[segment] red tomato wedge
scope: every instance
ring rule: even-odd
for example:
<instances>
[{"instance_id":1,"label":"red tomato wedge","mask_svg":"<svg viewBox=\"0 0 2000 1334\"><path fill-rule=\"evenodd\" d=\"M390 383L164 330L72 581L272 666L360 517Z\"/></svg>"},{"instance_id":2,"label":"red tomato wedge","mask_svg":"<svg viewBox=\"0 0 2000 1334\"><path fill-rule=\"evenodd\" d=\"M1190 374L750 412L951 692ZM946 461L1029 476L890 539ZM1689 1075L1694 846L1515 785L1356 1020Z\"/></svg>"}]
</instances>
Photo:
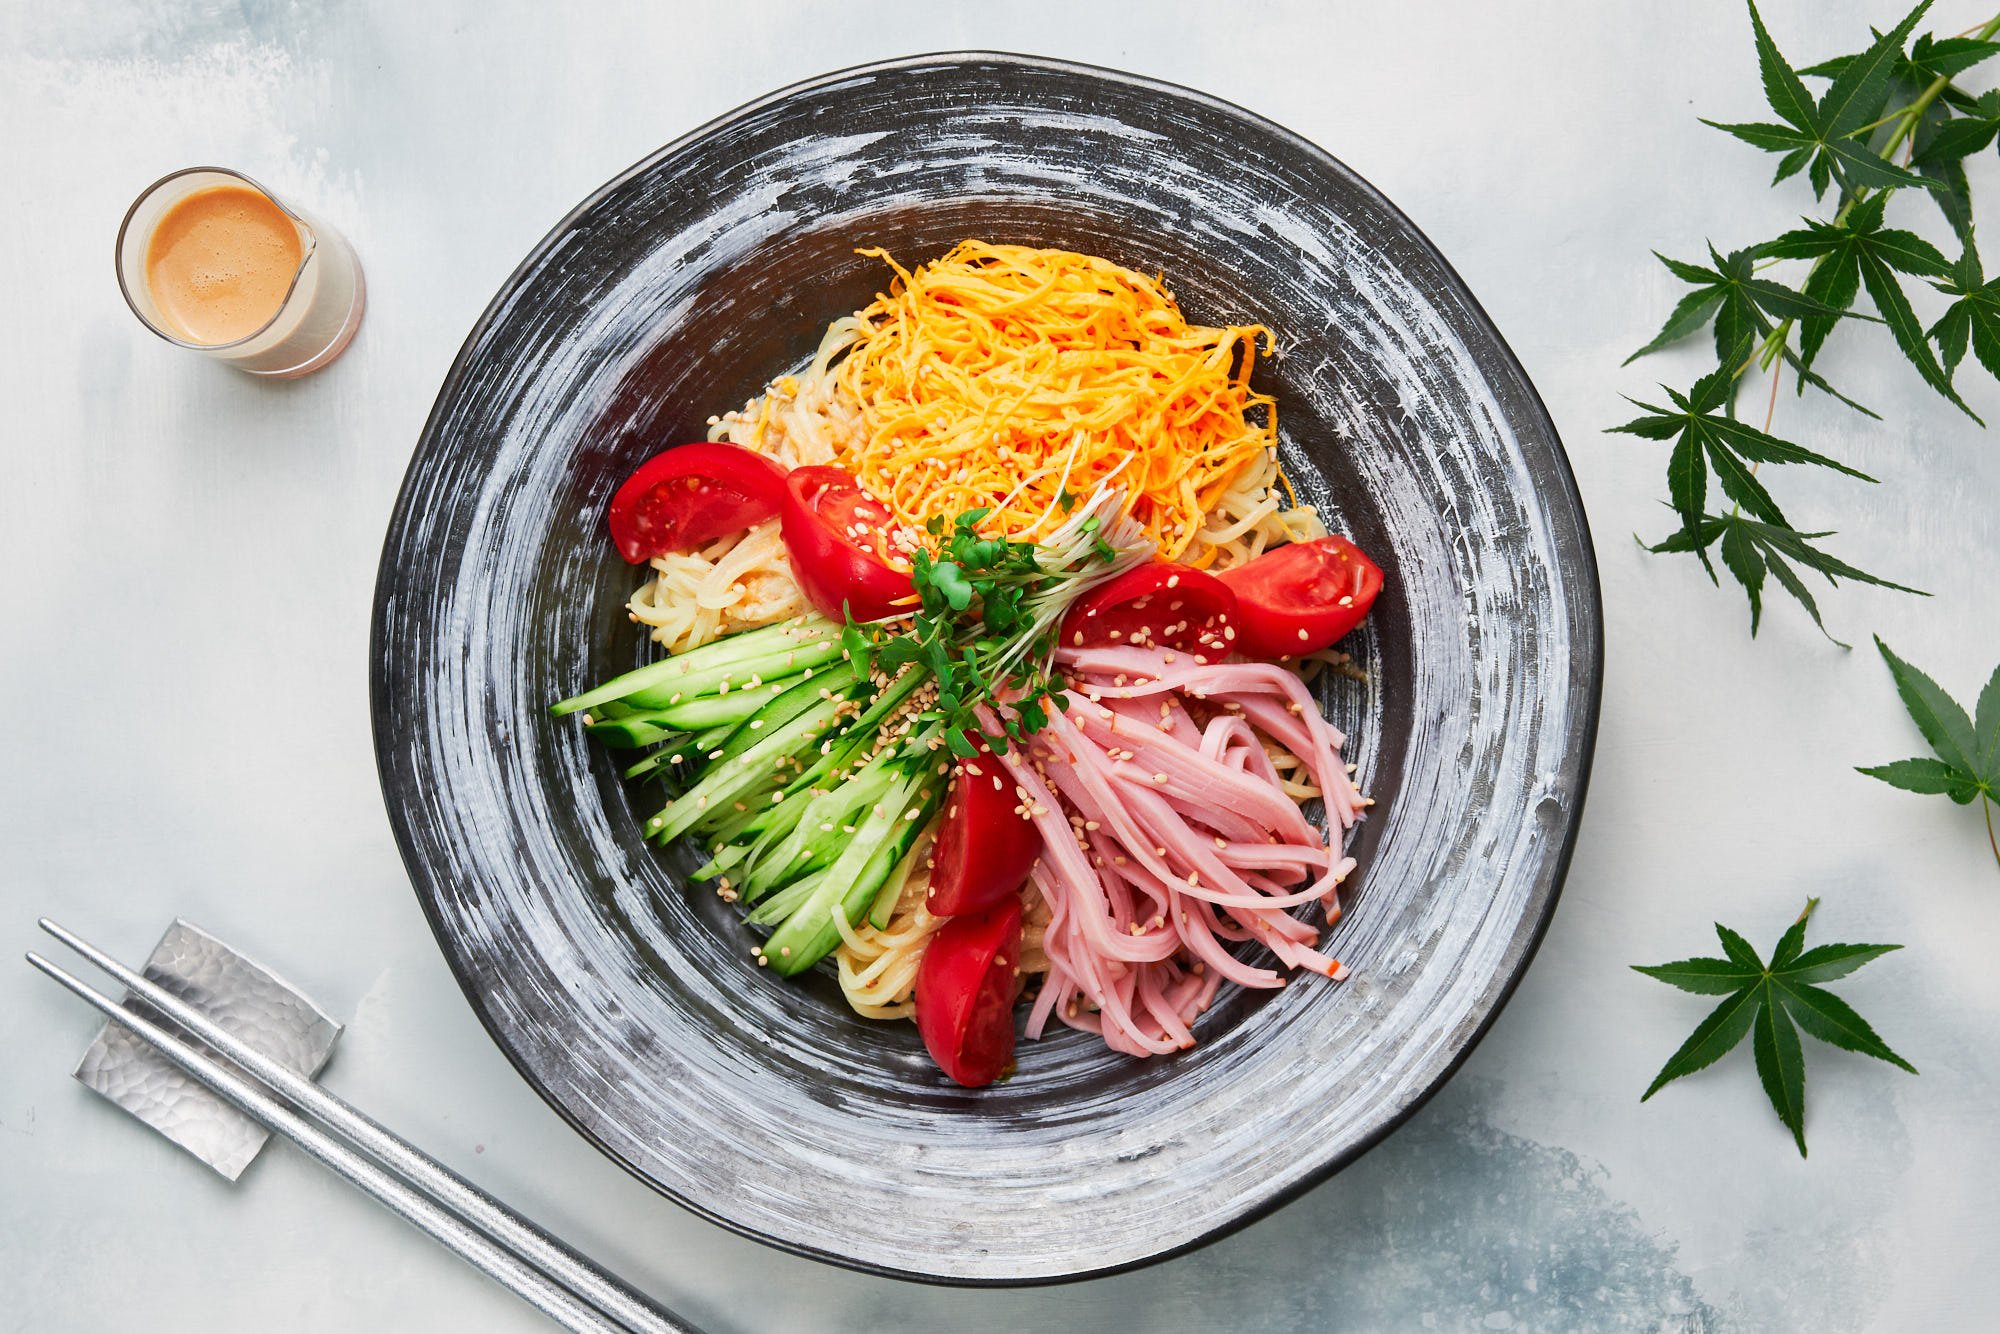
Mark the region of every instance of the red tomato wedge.
<instances>
[{"instance_id":1,"label":"red tomato wedge","mask_svg":"<svg viewBox=\"0 0 2000 1334\"><path fill-rule=\"evenodd\" d=\"M1225 657L1232 647L1236 594L1217 577L1189 566L1155 561L1125 572L1079 598L1067 611L1060 636L1063 646L1131 645L1184 651L1206 659Z\"/></svg>"},{"instance_id":2,"label":"red tomato wedge","mask_svg":"<svg viewBox=\"0 0 2000 1334\"><path fill-rule=\"evenodd\" d=\"M926 905L934 915L951 916L982 911L1016 894L1039 855L1040 839L1029 819L1019 812L1022 804L1006 771L982 744L976 757L959 760L942 820L932 848L932 870Z\"/></svg>"},{"instance_id":3,"label":"red tomato wedge","mask_svg":"<svg viewBox=\"0 0 2000 1334\"><path fill-rule=\"evenodd\" d=\"M670 552L694 550L731 532L746 529L777 514L785 492L785 471L770 459L737 445L705 442L676 446L643 463L614 494L608 513L609 530L622 557L635 565Z\"/></svg>"},{"instance_id":4,"label":"red tomato wedge","mask_svg":"<svg viewBox=\"0 0 2000 1334\"><path fill-rule=\"evenodd\" d=\"M1241 566L1223 572L1218 578L1234 592L1238 608L1234 648L1248 656L1277 657L1309 653L1331 645L1363 621L1383 585L1383 571L1347 538L1337 535L1278 547Z\"/></svg>"},{"instance_id":5,"label":"red tomato wedge","mask_svg":"<svg viewBox=\"0 0 2000 1334\"><path fill-rule=\"evenodd\" d=\"M968 1088L989 1084L1010 1066L1015 1046L1013 1005L1022 940L1022 907L1017 894L981 913L951 918L928 941L915 983L916 1024L930 1054L949 1077Z\"/></svg>"},{"instance_id":6,"label":"red tomato wedge","mask_svg":"<svg viewBox=\"0 0 2000 1334\"><path fill-rule=\"evenodd\" d=\"M887 506L861 489L853 475L838 466L812 466L793 469L786 479L781 528L796 579L814 607L833 620L843 619L843 611L858 623L910 612L915 606L915 591L909 571L888 562L896 550L890 539L896 525Z\"/></svg>"}]
</instances>

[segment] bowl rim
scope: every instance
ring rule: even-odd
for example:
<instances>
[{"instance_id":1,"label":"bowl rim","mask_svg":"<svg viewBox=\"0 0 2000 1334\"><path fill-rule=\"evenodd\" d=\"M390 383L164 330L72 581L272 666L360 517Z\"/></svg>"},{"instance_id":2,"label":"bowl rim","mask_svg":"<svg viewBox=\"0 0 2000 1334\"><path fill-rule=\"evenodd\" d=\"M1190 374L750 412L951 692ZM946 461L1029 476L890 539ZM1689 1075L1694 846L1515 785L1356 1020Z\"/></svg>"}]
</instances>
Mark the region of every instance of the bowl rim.
<instances>
[{"instance_id":1,"label":"bowl rim","mask_svg":"<svg viewBox=\"0 0 2000 1334\"><path fill-rule=\"evenodd\" d=\"M955 1288L1000 1289L1056 1286L1125 1274L1196 1252L1268 1216L1325 1183L1410 1121L1451 1080L1490 1031L1528 971L1552 921L1574 855L1592 771L1603 695L1604 627L1601 581L1588 519L1567 451L1539 390L1487 311L1441 251L1399 206L1329 151L1297 132L1225 98L1169 81L1091 63L1019 52L968 48L927 52L863 62L794 81L713 116L614 174L566 213L509 273L466 335L434 399L392 508L373 589L369 648L371 729L378 779L400 857L446 964L488 1036L531 1089L570 1127L601 1154L671 1203L732 1233L802 1258L877 1277ZM1523 412L1554 445L1544 477L1575 516L1578 548L1574 553L1575 602L1590 651L1576 678L1584 696L1572 804L1549 864L1551 871L1541 903L1517 925L1513 942L1521 951L1456 1051L1415 1096L1364 1138L1297 1183L1222 1214L1199 1235L1143 1257L1070 1273L1016 1277L967 1277L903 1269L768 1235L681 1195L614 1148L558 1098L497 1027L486 998L438 915L431 868L417 854L386 759L388 674L384 649L389 620L390 556L418 492L424 443L445 404L471 372L471 357L516 289L578 224L604 200L671 155L736 122L800 94L862 77L954 64L1021 67L1116 83L1193 102L1255 125L1334 173L1407 228L1408 238L1432 260L1524 394Z\"/></svg>"}]
</instances>

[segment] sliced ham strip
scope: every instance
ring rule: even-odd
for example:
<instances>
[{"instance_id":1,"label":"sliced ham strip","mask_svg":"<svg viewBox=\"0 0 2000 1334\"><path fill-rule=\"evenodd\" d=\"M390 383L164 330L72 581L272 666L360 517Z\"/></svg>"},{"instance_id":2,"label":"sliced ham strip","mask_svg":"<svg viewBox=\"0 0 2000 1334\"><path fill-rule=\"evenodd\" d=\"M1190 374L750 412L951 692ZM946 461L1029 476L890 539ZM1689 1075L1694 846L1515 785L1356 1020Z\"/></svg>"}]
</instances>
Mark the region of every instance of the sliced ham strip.
<instances>
[{"instance_id":1,"label":"sliced ham strip","mask_svg":"<svg viewBox=\"0 0 2000 1334\"><path fill-rule=\"evenodd\" d=\"M1161 1054L1194 1044L1193 1024L1224 982L1265 989L1285 985L1281 969L1231 956L1230 945L1255 941L1285 970L1305 969L1338 979L1345 970L1318 948L1320 930L1290 911L1319 900L1330 922L1339 916L1337 886L1355 867L1337 846L1363 805L1339 752L1345 738L1325 721L1295 672L1270 663L1204 662L1184 653L1117 647L1061 650L1055 660L1070 684L1047 727L1000 758L1044 845L1031 881L1050 909L1042 946L1052 964L1029 1013L1028 1036L1041 1037L1051 1019L1094 1033L1119 1052ZM1294 752L1323 794L1334 837L1332 845L1284 791L1266 741Z\"/></svg>"}]
</instances>

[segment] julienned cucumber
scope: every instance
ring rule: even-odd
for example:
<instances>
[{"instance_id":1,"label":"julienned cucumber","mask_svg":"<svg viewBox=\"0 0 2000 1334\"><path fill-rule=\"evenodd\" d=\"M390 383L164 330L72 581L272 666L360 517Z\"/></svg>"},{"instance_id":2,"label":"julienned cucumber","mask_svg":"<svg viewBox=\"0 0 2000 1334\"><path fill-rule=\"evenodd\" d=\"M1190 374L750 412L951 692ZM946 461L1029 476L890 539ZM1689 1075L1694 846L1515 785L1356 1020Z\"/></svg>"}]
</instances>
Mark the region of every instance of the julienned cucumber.
<instances>
[{"instance_id":1,"label":"julienned cucumber","mask_svg":"<svg viewBox=\"0 0 2000 1334\"><path fill-rule=\"evenodd\" d=\"M771 626L734 635L622 674L596 688L552 705L551 714L563 716L618 700L655 708L673 703L675 694L687 699L716 691L726 680L733 685L747 684L754 675L767 681L801 673L842 655L838 626L820 616L810 615Z\"/></svg>"},{"instance_id":2,"label":"julienned cucumber","mask_svg":"<svg viewBox=\"0 0 2000 1334\"><path fill-rule=\"evenodd\" d=\"M831 915L839 911L850 926L862 922L902 856L926 824L946 783L924 765L890 789L895 800L881 801L859 825L825 873L816 891L787 918L764 946L763 957L779 974L790 976L814 964L837 945L841 935Z\"/></svg>"},{"instance_id":3,"label":"julienned cucumber","mask_svg":"<svg viewBox=\"0 0 2000 1334\"><path fill-rule=\"evenodd\" d=\"M705 696L655 708L637 708L618 714L594 715L590 728L592 736L602 736L605 731L621 725L650 725L667 734L733 726L755 715L791 683L781 680L757 688L741 690L725 695Z\"/></svg>"},{"instance_id":4,"label":"julienned cucumber","mask_svg":"<svg viewBox=\"0 0 2000 1334\"><path fill-rule=\"evenodd\" d=\"M843 842L857 831L853 818L858 811L881 800L897 777L885 763L862 771L823 796L797 801L798 813L790 817L791 831L760 858L756 866L743 877L743 895L754 900L802 870L833 863Z\"/></svg>"},{"instance_id":5,"label":"julienned cucumber","mask_svg":"<svg viewBox=\"0 0 2000 1334\"><path fill-rule=\"evenodd\" d=\"M692 734L679 734L671 742L649 753L646 757L623 772L624 778L635 779L650 775L657 775L677 788L685 785L683 780L699 767L699 760L722 743L734 729L730 727L719 727Z\"/></svg>"},{"instance_id":6,"label":"julienned cucumber","mask_svg":"<svg viewBox=\"0 0 2000 1334\"><path fill-rule=\"evenodd\" d=\"M908 665L891 681L868 677L866 654L857 661L834 623L809 615L777 626L737 634L623 675L553 707L558 716L589 709L588 731L610 747L657 747L625 771L628 778L657 776L679 794L645 824L647 836L667 841L693 832L708 844L711 859L695 875L749 905L748 922L777 928L759 957L781 975L796 974L826 956L841 940L841 923L886 925L914 866L919 836L933 820L946 787L936 714L921 714L917 695L933 678L921 665Z\"/></svg>"},{"instance_id":7,"label":"julienned cucumber","mask_svg":"<svg viewBox=\"0 0 2000 1334\"><path fill-rule=\"evenodd\" d=\"M651 710L635 710L614 716L593 717L587 726L590 735L612 748L631 748L654 744L679 734L710 727L733 726L753 716L770 702L772 690L783 690L785 683L780 681L770 688L699 699L679 705Z\"/></svg>"},{"instance_id":8,"label":"julienned cucumber","mask_svg":"<svg viewBox=\"0 0 2000 1334\"><path fill-rule=\"evenodd\" d=\"M920 687L924 678L911 671L893 682L876 697L874 703L836 736L822 740L810 763L786 789L787 800L796 793L830 785L840 775L849 772L857 761L876 744L878 733L884 721Z\"/></svg>"},{"instance_id":9,"label":"julienned cucumber","mask_svg":"<svg viewBox=\"0 0 2000 1334\"><path fill-rule=\"evenodd\" d=\"M843 696L821 701L746 750L712 765L698 782L647 823L648 836L666 842L681 836L706 818L719 818L733 803L780 786L775 782L777 761L794 753L802 743L808 743L831 725L848 702Z\"/></svg>"},{"instance_id":10,"label":"julienned cucumber","mask_svg":"<svg viewBox=\"0 0 2000 1334\"><path fill-rule=\"evenodd\" d=\"M846 694L859 680L859 671L848 663L837 663L808 679L802 679L764 702L763 707L746 716L718 747L720 754L709 754L711 760L723 760L748 750L772 731L802 714L816 702Z\"/></svg>"},{"instance_id":11,"label":"julienned cucumber","mask_svg":"<svg viewBox=\"0 0 2000 1334\"><path fill-rule=\"evenodd\" d=\"M705 735L703 742L683 757L684 762L691 760L696 770L737 757L815 704L826 699L851 696L860 674L847 663L837 663L811 680L802 681L770 701L755 714L737 726ZM759 810L739 823L754 838L775 823L784 823L785 814L774 799L771 810ZM773 763L774 776L782 777L798 764L787 765L787 756ZM785 787L786 792L805 785L796 777ZM697 879L713 878L707 867L695 874ZM633 771L628 771L626 777L639 776ZM705 830L713 835L719 830ZM673 763L670 755L665 762Z\"/></svg>"},{"instance_id":12,"label":"julienned cucumber","mask_svg":"<svg viewBox=\"0 0 2000 1334\"><path fill-rule=\"evenodd\" d=\"M876 743L877 728L922 682L907 675L885 688L868 710L842 730L820 741L804 758L811 760L781 792L770 794L746 828L755 840L748 852L724 861L721 849L696 878L708 878L746 860L748 867L734 887L746 901L754 901L803 868L824 866L833 856L817 844L836 845L853 811L878 799L887 781L879 782L881 759L864 765L863 754Z\"/></svg>"},{"instance_id":13,"label":"julienned cucumber","mask_svg":"<svg viewBox=\"0 0 2000 1334\"><path fill-rule=\"evenodd\" d=\"M890 924L896 906L919 860L930 852L926 840L919 839L913 841L878 894L868 916L869 924L879 930L886 929Z\"/></svg>"},{"instance_id":14,"label":"julienned cucumber","mask_svg":"<svg viewBox=\"0 0 2000 1334\"><path fill-rule=\"evenodd\" d=\"M844 651L837 638L815 636L782 643L764 654L739 663L725 664L627 693L626 698L641 706L660 707L713 690L722 698L732 691L755 687L760 683L806 675L841 657Z\"/></svg>"},{"instance_id":15,"label":"julienned cucumber","mask_svg":"<svg viewBox=\"0 0 2000 1334\"><path fill-rule=\"evenodd\" d=\"M753 907L746 916L746 921L754 925L767 926L781 922L792 915L818 888L827 873L823 870L800 877L778 893Z\"/></svg>"}]
</instances>

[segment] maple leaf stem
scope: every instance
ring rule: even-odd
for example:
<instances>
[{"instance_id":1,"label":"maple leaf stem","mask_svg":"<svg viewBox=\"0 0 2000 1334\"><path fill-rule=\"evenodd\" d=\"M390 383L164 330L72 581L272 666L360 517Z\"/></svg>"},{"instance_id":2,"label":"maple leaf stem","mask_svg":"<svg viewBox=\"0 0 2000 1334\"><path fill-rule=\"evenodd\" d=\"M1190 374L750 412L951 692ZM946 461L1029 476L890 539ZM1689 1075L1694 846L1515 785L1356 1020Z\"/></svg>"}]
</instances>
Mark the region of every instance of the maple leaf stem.
<instances>
[{"instance_id":1,"label":"maple leaf stem","mask_svg":"<svg viewBox=\"0 0 2000 1334\"><path fill-rule=\"evenodd\" d=\"M1784 368L1784 363L1780 359L1773 368L1770 375L1771 384L1766 417L1763 428L1766 434L1770 433L1774 418L1777 392ZM1738 518L1740 511L1740 503L1731 506L1730 519ZM1752 461L1749 472L1754 476L1762 461Z\"/></svg>"},{"instance_id":2,"label":"maple leaf stem","mask_svg":"<svg viewBox=\"0 0 2000 1334\"><path fill-rule=\"evenodd\" d=\"M1901 119L1907 115L1907 108L1898 108L1877 120L1861 126L1850 132L1850 137L1855 137L1869 132L1882 126Z\"/></svg>"},{"instance_id":3,"label":"maple leaf stem","mask_svg":"<svg viewBox=\"0 0 2000 1334\"><path fill-rule=\"evenodd\" d=\"M1750 369L1766 359L1773 345L1770 339L1782 333L1788 335L1790 324L1788 320L1774 329L1772 335L1767 336L1763 343L1756 346L1746 360L1736 368L1731 378L1736 381L1748 373Z\"/></svg>"},{"instance_id":4,"label":"maple leaf stem","mask_svg":"<svg viewBox=\"0 0 2000 1334\"><path fill-rule=\"evenodd\" d=\"M1774 419L1777 390L1784 366L1781 353L1788 340L1792 321L1788 319L1779 324L1743 365L1736 370L1733 379L1740 379L1754 364L1771 359L1773 347L1772 338L1781 340L1775 345L1778 357L1771 373L1771 388L1764 428L1766 435L1770 432ZM1733 520L1740 515L1739 503L1732 505L1729 517ZM1752 475L1756 473L1759 463L1753 461L1749 469Z\"/></svg>"},{"instance_id":5,"label":"maple leaf stem","mask_svg":"<svg viewBox=\"0 0 2000 1334\"><path fill-rule=\"evenodd\" d=\"M1993 818L1993 802L1991 798L1982 793L1982 808L1984 813L1986 826L1989 837L1989 844L1995 856L1996 864L2000 864L2000 840L1996 840Z\"/></svg>"}]
</instances>

